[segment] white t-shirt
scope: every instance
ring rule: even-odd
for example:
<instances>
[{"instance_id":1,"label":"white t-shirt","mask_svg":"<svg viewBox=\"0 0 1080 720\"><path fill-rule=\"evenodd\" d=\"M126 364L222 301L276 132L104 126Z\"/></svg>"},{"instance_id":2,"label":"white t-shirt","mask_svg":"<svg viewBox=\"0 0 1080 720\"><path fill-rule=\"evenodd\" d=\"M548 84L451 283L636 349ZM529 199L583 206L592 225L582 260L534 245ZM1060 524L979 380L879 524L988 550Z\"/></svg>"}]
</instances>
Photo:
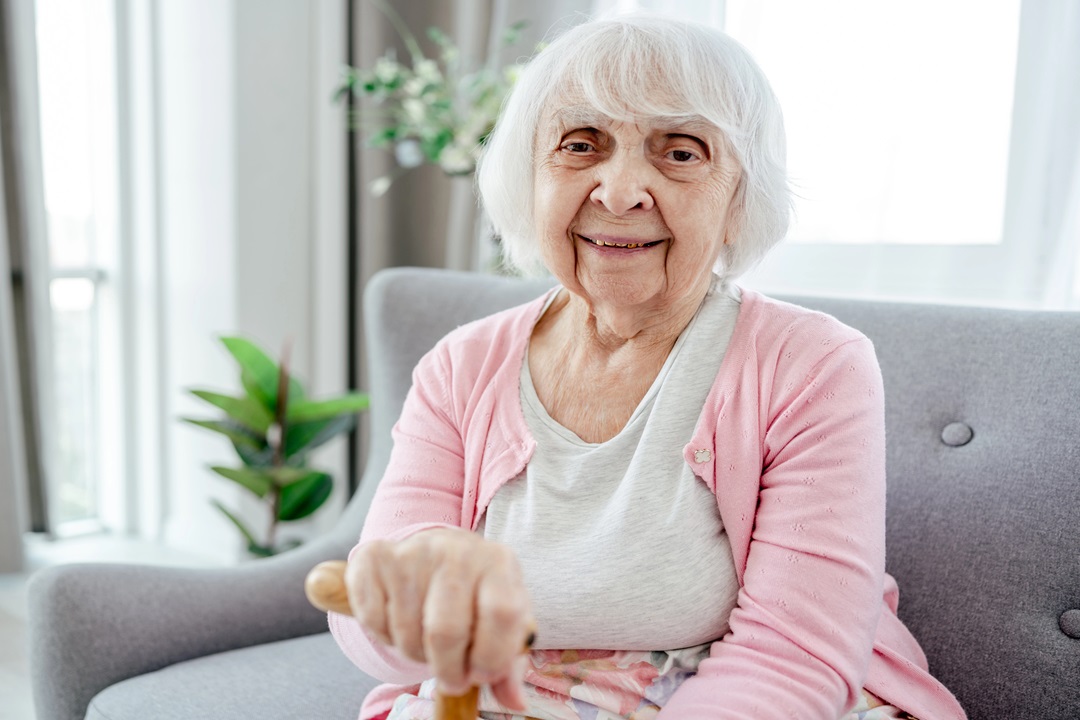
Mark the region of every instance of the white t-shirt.
<instances>
[{"instance_id":1,"label":"white t-shirt","mask_svg":"<svg viewBox=\"0 0 1080 720\"><path fill-rule=\"evenodd\" d=\"M683 453L720 366L739 312L737 289L722 287L717 278L696 314L676 342L658 376L620 433L604 443L588 443L550 417L537 397L526 361L523 365L520 389L526 422L538 445L524 473L497 490L477 531L514 549L521 564L538 627L537 648L642 650L651 651L687 648L718 639L728 631L728 616L735 605L738 586L732 554L713 494L684 461Z\"/></svg>"}]
</instances>

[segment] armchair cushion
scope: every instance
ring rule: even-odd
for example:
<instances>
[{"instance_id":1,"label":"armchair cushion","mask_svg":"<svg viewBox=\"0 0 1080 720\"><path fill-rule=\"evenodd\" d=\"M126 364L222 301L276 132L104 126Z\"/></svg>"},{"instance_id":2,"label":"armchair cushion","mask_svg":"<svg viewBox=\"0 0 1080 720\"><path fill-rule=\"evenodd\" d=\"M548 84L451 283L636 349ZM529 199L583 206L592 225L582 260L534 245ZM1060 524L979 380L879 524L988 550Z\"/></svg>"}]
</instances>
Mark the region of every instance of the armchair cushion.
<instances>
[{"instance_id":1,"label":"armchair cushion","mask_svg":"<svg viewBox=\"0 0 1080 720\"><path fill-rule=\"evenodd\" d=\"M87 720L115 720L119 718L152 718L156 720L190 720L194 718L212 718L220 720L261 717L330 720L356 720L358 708L363 698L377 682L356 669L340 652L328 632L210 655L176 664L166 669L137 676L111 686L93 698L86 716Z\"/></svg>"}]
</instances>

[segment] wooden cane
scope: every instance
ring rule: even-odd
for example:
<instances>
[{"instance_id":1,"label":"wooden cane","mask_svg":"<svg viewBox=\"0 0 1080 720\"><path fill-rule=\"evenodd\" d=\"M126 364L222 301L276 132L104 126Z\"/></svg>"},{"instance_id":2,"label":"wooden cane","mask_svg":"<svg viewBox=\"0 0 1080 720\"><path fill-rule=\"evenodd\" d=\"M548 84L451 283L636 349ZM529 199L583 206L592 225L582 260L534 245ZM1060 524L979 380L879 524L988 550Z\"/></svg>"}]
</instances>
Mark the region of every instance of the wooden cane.
<instances>
[{"instance_id":1,"label":"wooden cane","mask_svg":"<svg viewBox=\"0 0 1080 720\"><path fill-rule=\"evenodd\" d=\"M308 573L305 583L305 592L310 602L317 608L326 612L333 612L351 616L351 608L349 604L344 578L347 563L343 561L326 561L318 565ZM477 720L479 688L473 685L464 695L458 696L445 695L436 688L435 693L435 720ZM535 632L531 629L525 645L526 651L531 647Z\"/></svg>"}]
</instances>

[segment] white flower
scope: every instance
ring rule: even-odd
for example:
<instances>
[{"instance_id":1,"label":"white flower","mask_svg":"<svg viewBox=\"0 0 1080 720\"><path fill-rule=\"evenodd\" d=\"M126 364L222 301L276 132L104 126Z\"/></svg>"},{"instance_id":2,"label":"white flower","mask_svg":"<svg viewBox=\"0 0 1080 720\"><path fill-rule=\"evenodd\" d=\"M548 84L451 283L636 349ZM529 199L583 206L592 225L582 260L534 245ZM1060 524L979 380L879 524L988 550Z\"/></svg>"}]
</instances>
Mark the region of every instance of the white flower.
<instances>
[{"instance_id":1,"label":"white flower","mask_svg":"<svg viewBox=\"0 0 1080 720\"><path fill-rule=\"evenodd\" d=\"M441 81L441 74L435 61L425 58L415 63L413 69L416 76L426 82L435 83Z\"/></svg>"},{"instance_id":2,"label":"white flower","mask_svg":"<svg viewBox=\"0 0 1080 720\"><path fill-rule=\"evenodd\" d=\"M394 151L396 160L399 165L404 168L413 168L422 165L425 159L421 150L419 142L413 139L409 139L400 142L395 145Z\"/></svg>"},{"instance_id":3,"label":"white flower","mask_svg":"<svg viewBox=\"0 0 1080 720\"><path fill-rule=\"evenodd\" d=\"M474 159L469 151L456 144L453 144L446 147L441 153L439 159L439 164L443 171L451 175L461 175L471 173L474 169Z\"/></svg>"},{"instance_id":4,"label":"white flower","mask_svg":"<svg viewBox=\"0 0 1080 720\"><path fill-rule=\"evenodd\" d=\"M380 197L388 191L392 183L392 178L386 176L382 176L371 182L369 186L369 189L373 197Z\"/></svg>"},{"instance_id":5,"label":"white flower","mask_svg":"<svg viewBox=\"0 0 1080 720\"><path fill-rule=\"evenodd\" d=\"M378 59L373 69L373 74L380 83L385 84L391 84L400 78L404 69L401 65L394 60L388 57L383 57Z\"/></svg>"},{"instance_id":6,"label":"white flower","mask_svg":"<svg viewBox=\"0 0 1080 720\"><path fill-rule=\"evenodd\" d=\"M415 98L408 98L402 101L402 107L409 122L415 125L419 125L423 123L427 114L427 106L423 101Z\"/></svg>"},{"instance_id":7,"label":"white flower","mask_svg":"<svg viewBox=\"0 0 1080 720\"><path fill-rule=\"evenodd\" d=\"M417 76L414 76L404 83L403 89L406 94L414 98L421 96L428 85L427 81Z\"/></svg>"}]
</instances>

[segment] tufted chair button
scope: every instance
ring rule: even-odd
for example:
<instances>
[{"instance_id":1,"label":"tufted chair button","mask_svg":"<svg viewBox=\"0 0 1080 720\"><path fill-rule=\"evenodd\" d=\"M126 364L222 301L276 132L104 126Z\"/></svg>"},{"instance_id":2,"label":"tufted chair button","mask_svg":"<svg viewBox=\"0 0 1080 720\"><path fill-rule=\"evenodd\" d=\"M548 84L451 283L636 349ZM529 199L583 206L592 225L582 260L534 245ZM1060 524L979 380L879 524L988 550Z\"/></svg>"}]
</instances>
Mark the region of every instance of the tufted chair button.
<instances>
[{"instance_id":1,"label":"tufted chair button","mask_svg":"<svg viewBox=\"0 0 1080 720\"><path fill-rule=\"evenodd\" d=\"M974 434L972 428L966 424L961 422L954 422L947 425L943 430L941 436L942 441L947 445L955 447L966 445L972 439Z\"/></svg>"},{"instance_id":2,"label":"tufted chair button","mask_svg":"<svg viewBox=\"0 0 1080 720\"><path fill-rule=\"evenodd\" d=\"M1060 616L1059 625L1063 633L1068 636L1075 639L1080 639L1080 609L1071 609L1066 611Z\"/></svg>"}]
</instances>

